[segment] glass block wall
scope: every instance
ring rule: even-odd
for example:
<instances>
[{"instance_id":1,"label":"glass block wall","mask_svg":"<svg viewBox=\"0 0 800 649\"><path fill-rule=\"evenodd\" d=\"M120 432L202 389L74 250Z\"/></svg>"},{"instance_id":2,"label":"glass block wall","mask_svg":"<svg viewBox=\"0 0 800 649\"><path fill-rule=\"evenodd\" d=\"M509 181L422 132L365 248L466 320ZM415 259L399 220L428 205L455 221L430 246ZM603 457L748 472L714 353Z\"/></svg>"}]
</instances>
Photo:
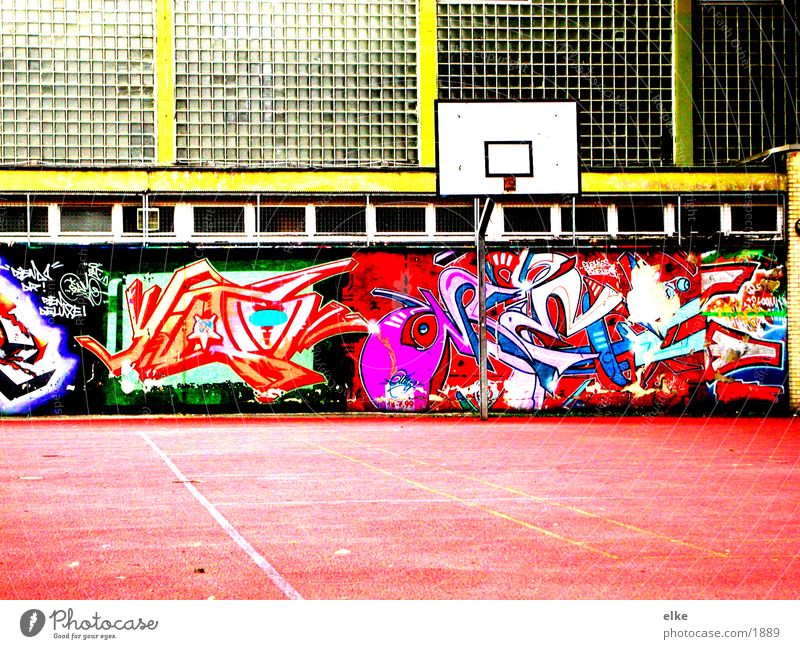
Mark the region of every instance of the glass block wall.
<instances>
[{"instance_id":1,"label":"glass block wall","mask_svg":"<svg viewBox=\"0 0 800 649\"><path fill-rule=\"evenodd\" d=\"M415 165L418 161L417 0L175 0L177 156L180 163L245 165L355 167Z\"/></svg>"},{"instance_id":2,"label":"glass block wall","mask_svg":"<svg viewBox=\"0 0 800 649\"><path fill-rule=\"evenodd\" d=\"M154 78L155 18L154 0L130 0L123 2L108 0L1 0L0 5L0 145L0 162L16 164L54 164L109 165L153 162L155 156Z\"/></svg>"},{"instance_id":3,"label":"glass block wall","mask_svg":"<svg viewBox=\"0 0 800 649\"><path fill-rule=\"evenodd\" d=\"M177 162L190 165L346 168L419 165L418 0L169 0L174 22ZM671 56L672 0L511 0L496 2L438 0L438 83L440 99L513 99L576 100L580 109L580 155L586 168L655 167L673 163ZM0 0L0 165L142 165L156 162L155 0ZM715 164L743 158L773 146L800 140L797 0L694 0L695 84L695 155L699 164Z\"/></svg>"},{"instance_id":4,"label":"glass block wall","mask_svg":"<svg viewBox=\"0 0 800 649\"><path fill-rule=\"evenodd\" d=\"M578 103L581 119L579 125L580 156L584 164L591 167L660 166L673 162L671 123L672 118L671 63L672 0L579 0L473 3L438 0L439 98L455 100L507 99L512 100L572 100Z\"/></svg>"},{"instance_id":5,"label":"glass block wall","mask_svg":"<svg viewBox=\"0 0 800 649\"><path fill-rule=\"evenodd\" d=\"M695 144L698 162L710 164L741 160L773 147L800 141L800 63L797 46L800 35L798 24L798 4L796 0L785 0L781 2L699 2L695 4L695 105Z\"/></svg>"}]
</instances>

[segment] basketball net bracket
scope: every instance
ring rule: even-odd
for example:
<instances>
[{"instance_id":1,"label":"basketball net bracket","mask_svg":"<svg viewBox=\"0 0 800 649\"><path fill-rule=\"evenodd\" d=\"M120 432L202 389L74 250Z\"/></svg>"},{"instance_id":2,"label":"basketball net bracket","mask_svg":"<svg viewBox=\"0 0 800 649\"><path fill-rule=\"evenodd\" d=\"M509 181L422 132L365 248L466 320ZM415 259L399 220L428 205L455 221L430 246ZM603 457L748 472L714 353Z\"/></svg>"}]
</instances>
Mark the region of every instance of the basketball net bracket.
<instances>
[{"instance_id":1,"label":"basketball net bracket","mask_svg":"<svg viewBox=\"0 0 800 649\"><path fill-rule=\"evenodd\" d=\"M509 198L528 202L531 197L576 194L580 192L577 116L577 103L567 101L474 101L436 100L436 194L443 197L457 197L474 201L474 214L478 308L477 338L478 342L479 392L478 399L481 419L488 419L488 341L486 303L486 234L495 203L492 198Z\"/></svg>"}]
</instances>

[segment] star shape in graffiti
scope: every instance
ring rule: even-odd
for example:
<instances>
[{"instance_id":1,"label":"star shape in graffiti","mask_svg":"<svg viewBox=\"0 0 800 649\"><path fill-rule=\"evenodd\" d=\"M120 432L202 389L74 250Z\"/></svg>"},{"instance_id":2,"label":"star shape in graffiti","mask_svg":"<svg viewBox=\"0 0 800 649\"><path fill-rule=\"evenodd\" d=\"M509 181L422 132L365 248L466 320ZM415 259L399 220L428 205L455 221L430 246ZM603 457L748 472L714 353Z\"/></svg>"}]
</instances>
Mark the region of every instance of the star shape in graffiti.
<instances>
[{"instance_id":1,"label":"star shape in graffiti","mask_svg":"<svg viewBox=\"0 0 800 649\"><path fill-rule=\"evenodd\" d=\"M213 315L206 318L194 315L195 324L192 333L187 336L187 340L197 340L204 351L208 348L209 340L222 340L222 336L215 331L215 323L217 316Z\"/></svg>"}]
</instances>

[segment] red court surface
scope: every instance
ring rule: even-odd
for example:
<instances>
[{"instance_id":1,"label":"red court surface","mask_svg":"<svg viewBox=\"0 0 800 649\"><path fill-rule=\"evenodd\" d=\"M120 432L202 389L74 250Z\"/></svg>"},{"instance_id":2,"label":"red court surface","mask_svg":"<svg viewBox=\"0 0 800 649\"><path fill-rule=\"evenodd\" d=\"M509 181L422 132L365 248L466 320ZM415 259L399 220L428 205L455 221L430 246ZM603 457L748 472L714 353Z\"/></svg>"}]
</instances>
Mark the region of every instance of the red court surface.
<instances>
[{"instance_id":1,"label":"red court surface","mask_svg":"<svg viewBox=\"0 0 800 649\"><path fill-rule=\"evenodd\" d=\"M518 599L796 599L800 592L800 421L792 419L602 418L508 418L482 422L468 418L294 417L4 420L0 421L0 599L16 599Z\"/></svg>"}]
</instances>

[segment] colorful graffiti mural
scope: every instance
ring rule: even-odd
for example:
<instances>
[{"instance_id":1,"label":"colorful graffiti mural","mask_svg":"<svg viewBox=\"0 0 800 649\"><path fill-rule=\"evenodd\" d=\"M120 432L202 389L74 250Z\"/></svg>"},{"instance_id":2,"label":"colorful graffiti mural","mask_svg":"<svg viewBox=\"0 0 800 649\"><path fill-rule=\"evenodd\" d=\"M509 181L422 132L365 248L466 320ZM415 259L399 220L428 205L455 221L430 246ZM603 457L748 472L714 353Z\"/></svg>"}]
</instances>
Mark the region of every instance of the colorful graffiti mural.
<instances>
[{"instance_id":1,"label":"colorful graffiti mural","mask_svg":"<svg viewBox=\"0 0 800 649\"><path fill-rule=\"evenodd\" d=\"M68 271L66 265L58 260L42 264L33 259L26 259L24 264L16 265L2 262L0 269L9 272L20 284L22 291L39 295L42 304L38 307L41 315L50 318L63 318L71 320L79 320L87 317L87 309L100 305L108 285L108 276L100 264L79 259L74 271Z\"/></svg>"},{"instance_id":2,"label":"colorful graffiti mural","mask_svg":"<svg viewBox=\"0 0 800 649\"><path fill-rule=\"evenodd\" d=\"M787 370L785 345L787 308L785 292L784 268L762 251L743 251L733 254L712 253L704 256L702 268L703 282L702 313L708 322L706 338L709 388L718 402L725 403L747 399L777 401L782 393Z\"/></svg>"},{"instance_id":3,"label":"colorful graffiti mural","mask_svg":"<svg viewBox=\"0 0 800 649\"><path fill-rule=\"evenodd\" d=\"M212 363L226 364L253 389L258 401L269 403L290 390L326 381L323 375L294 361L295 356L332 335L366 331L366 324L360 316L338 302L330 301L324 304L321 294L306 290L318 282L352 270L356 263L351 259L345 259L240 285L223 277L208 260L203 259L176 270L164 289L156 285L144 289L141 280L135 279L125 291L127 310L133 330L131 344L125 349L114 354L90 335L78 337L77 342L97 356L115 377L134 372L146 387L172 375Z\"/></svg>"},{"instance_id":4,"label":"colorful graffiti mural","mask_svg":"<svg viewBox=\"0 0 800 649\"><path fill-rule=\"evenodd\" d=\"M580 407L649 407L658 399L660 408L696 400L700 386L722 401L743 397L774 402L782 392L785 330L779 287L780 269L761 267L765 260L727 263L717 259L705 269L695 255L680 253L542 253L526 250L491 252L487 257L487 326L491 399L495 409L529 410ZM381 309L360 305L370 322L370 333L359 354L361 386L374 407L385 411L476 407L478 335L477 316L477 285L472 254L440 253L432 258L439 271L432 286L402 292L378 287L370 291L373 296L398 305L381 315ZM398 268L398 260L371 260L386 268ZM426 273L405 269L404 274L424 277Z\"/></svg>"},{"instance_id":5,"label":"colorful graffiti mural","mask_svg":"<svg viewBox=\"0 0 800 649\"><path fill-rule=\"evenodd\" d=\"M69 389L75 387L73 382L78 362L77 358L66 350L66 332L60 327L50 323L42 313L42 306L36 302L33 294L13 275L6 273L7 265L0 261L0 302L0 412L11 414L29 413L43 403L55 402Z\"/></svg>"},{"instance_id":6,"label":"colorful graffiti mural","mask_svg":"<svg viewBox=\"0 0 800 649\"><path fill-rule=\"evenodd\" d=\"M141 247L15 246L6 247L0 261L0 409L1 413L170 412L212 407L221 412L292 409L407 412L475 410L478 402L478 288L472 251L424 249L282 249ZM490 404L493 411L684 412L708 412L719 407L763 411L786 405L787 349L784 254L760 250L694 251L639 249L544 251L520 248L491 250L487 256L487 334Z\"/></svg>"}]
</instances>

